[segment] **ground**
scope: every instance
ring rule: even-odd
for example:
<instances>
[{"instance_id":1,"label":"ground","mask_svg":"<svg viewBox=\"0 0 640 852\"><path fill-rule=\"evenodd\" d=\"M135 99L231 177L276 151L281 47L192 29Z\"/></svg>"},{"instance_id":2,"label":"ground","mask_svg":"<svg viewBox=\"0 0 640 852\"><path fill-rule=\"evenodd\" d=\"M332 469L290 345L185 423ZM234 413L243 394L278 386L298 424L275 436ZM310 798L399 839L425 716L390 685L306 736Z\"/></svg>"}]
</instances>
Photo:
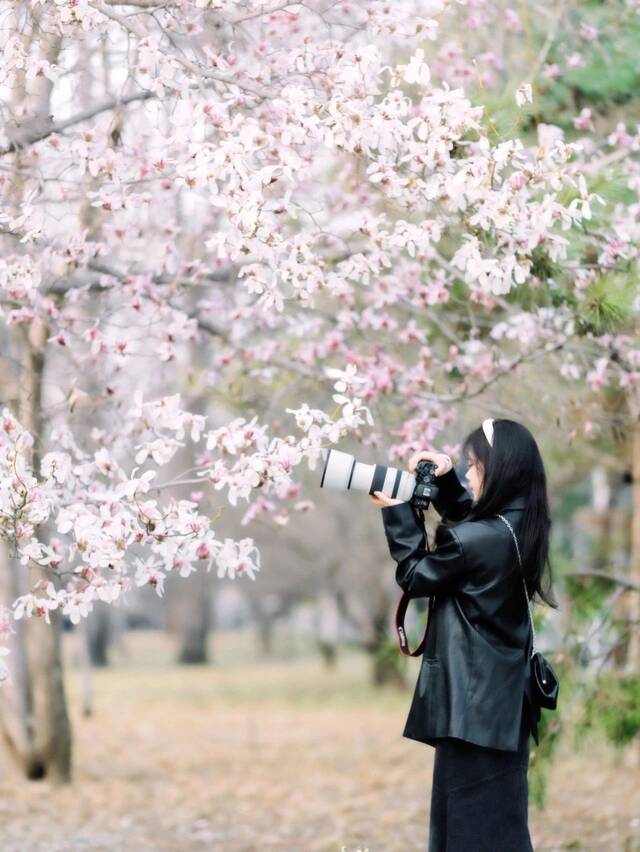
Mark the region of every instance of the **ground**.
<instances>
[{"instance_id":1,"label":"ground","mask_svg":"<svg viewBox=\"0 0 640 852\"><path fill-rule=\"evenodd\" d=\"M5 751L1 752L0 819L2 826L1 852L212 852L357 852L425 852L433 748L401 737L411 693L392 688L377 690L368 685L368 661L356 651L342 653L333 672L312 656L261 661L253 655L249 638L229 634L212 640L213 662L209 666L181 667L172 663L175 641L169 636L143 632L128 635L113 657L113 668L95 671L88 681L78 664L78 636L65 636L68 695L74 733L74 780L70 786L56 787L47 781L27 782L20 777ZM640 770L630 768L606 744L597 742L576 753L569 742L563 742L549 777L548 809L542 813L530 804L530 828L536 852L559 850L597 850L633 852L640 849ZM93 715L82 714L82 695L92 693ZM408 680L412 681L419 662L411 659Z\"/></svg>"}]
</instances>

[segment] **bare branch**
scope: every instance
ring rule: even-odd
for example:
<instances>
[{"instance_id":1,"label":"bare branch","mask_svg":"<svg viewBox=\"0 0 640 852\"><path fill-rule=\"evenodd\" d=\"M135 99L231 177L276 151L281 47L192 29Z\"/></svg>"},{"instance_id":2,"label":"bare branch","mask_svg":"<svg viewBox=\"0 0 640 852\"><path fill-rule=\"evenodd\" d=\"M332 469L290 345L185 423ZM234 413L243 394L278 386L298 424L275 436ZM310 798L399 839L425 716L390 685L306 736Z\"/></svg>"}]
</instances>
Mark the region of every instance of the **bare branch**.
<instances>
[{"instance_id":1,"label":"bare branch","mask_svg":"<svg viewBox=\"0 0 640 852\"><path fill-rule=\"evenodd\" d=\"M441 402L460 402L480 395L485 390L503 376L512 372L522 363L544 355L562 348L566 345L566 340L547 348L547 343L545 340L545 345L537 348L528 353L524 353L517 357L505 368L497 372L489 379L479 385L473 391L469 391L463 386L462 392L453 394L422 394L429 398L434 398Z\"/></svg>"},{"instance_id":2,"label":"bare branch","mask_svg":"<svg viewBox=\"0 0 640 852\"><path fill-rule=\"evenodd\" d=\"M276 92L270 92L266 90L261 90L241 82L231 76L225 76L202 67L190 60L174 53L167 54L172 59L194 75L196 79L201 78L215 80L226 85L232 85L262 101L275 96ZM146 33L131 22L114 12L100 0L92 0L91 5L107 17L117 23L125 30L137 38L142 39L146 38Z\"/></svg>"},{"instance_id":3,"label":"bare branch","mask_svg":"<svg viewBox=\"0 0 640 852\"><path fill-rule=\"evenodd\" d=\"M26 135L20 139L13 140L9 145L0 150L0 156L12 153L42 140L55 133L63 132L67 128L88 120L102 113L133 102L145 100L156 97L155 93L147 90L119 98L113 98L81 111L75 115L63 121L44 127L40 131Z\"/></svg>"},{"instance_id":4,"label":"bare branch","mask_svg":"<svg viewBox=\"0 0 640 852\"><path fill-rule=\"evenodd\" d=\"M105 5L112 7L132 7L142 9L162 9L175 7L177 4L176 0L104 0ZM283 11L292 6L299 6L304 4L297 2L279 2L269 8L264 8L235 19L227 21L230 25L235 25L279 11Z\"/></svg>"}]
</instances>

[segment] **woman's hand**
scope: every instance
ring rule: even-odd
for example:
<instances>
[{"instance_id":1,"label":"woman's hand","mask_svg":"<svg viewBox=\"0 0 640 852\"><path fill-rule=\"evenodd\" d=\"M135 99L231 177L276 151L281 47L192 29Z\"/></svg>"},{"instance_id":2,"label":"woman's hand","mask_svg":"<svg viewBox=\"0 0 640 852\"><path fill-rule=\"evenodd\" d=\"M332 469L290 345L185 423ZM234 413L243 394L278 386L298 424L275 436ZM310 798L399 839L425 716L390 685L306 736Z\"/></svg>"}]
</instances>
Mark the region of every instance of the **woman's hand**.
<instances>
[{"instance_id":1,"label":"woman's hand","mask_svg":"<svg viewBox=\"0 0 640 852\"><path fill-rule=\"evenodd\" d=\"M409 470L413 473L419 461L424 460L428 460L436 463L437 467L434 475L439 476L447 472L454 466L451 459L447 454L429 451L422 451L414 454L409 461Z\"/></svg>"},{"instance_id":2,"label":"woman's hand","mask_svg":"<svg viewBox=\"0 0 640 852\"><path fill-rule=\"evenodd\" d=\"M382 507L400 504L407 501L403 501L393 498L389 497L380 491L375 491L373 494L377 496L370 495L370 500L376 505Z\"/></svg>"}]
</instances>

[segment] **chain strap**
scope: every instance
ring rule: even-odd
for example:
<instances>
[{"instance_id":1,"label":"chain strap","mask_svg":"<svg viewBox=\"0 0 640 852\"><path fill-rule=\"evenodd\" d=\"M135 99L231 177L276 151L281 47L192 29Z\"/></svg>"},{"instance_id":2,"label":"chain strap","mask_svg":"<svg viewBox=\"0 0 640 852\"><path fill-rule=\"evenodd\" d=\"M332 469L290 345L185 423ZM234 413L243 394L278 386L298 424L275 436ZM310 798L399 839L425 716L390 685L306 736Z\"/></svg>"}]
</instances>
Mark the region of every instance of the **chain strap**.
<instances>
[{"instance_id":1,"label":"chain strap","mask_svg":"<svg viewBox=\"0 0 640 852\"><path fill-rule=\"evenodd\" d=\"M531 604L529 598L524 577L522 576L523 585L527 602L528 609L533 639L532 651L531 656L535 654L537 650L536 635L533 620ZM504 521L511 533L515 543L519 564L522 571L522 562L517 538L510 523L503 515L496 513L498 517Z\"/></svg>"}]
</instances>

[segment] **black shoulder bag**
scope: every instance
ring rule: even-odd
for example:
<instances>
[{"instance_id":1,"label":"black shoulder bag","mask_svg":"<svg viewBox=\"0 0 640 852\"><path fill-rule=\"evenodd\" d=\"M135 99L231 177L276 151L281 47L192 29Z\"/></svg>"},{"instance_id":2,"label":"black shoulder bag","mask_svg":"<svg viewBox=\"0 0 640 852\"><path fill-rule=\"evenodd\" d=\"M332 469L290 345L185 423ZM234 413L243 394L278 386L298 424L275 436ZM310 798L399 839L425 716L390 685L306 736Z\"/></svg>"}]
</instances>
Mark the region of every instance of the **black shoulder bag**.
<instances>
[{"instance_id":1,"label":"black shoulder bag","mask_svg":"<svg viewBox=\"0 0 640 852\"><path fill-rule=\"evenodd\" d=\"M530 693L533 701L539 706L552 710L556 710L559 687L558 679L553 669L548 661L536 647L536 639L530 602L523 574L522 578L528 607L533 640L531 655L531 669L529 679ZM509 521L502 515L497 512L497 516L503 520L511 532L515 543L519 564L522 572L522 563L517 539Z\"/></svg>"}]
</instances>

